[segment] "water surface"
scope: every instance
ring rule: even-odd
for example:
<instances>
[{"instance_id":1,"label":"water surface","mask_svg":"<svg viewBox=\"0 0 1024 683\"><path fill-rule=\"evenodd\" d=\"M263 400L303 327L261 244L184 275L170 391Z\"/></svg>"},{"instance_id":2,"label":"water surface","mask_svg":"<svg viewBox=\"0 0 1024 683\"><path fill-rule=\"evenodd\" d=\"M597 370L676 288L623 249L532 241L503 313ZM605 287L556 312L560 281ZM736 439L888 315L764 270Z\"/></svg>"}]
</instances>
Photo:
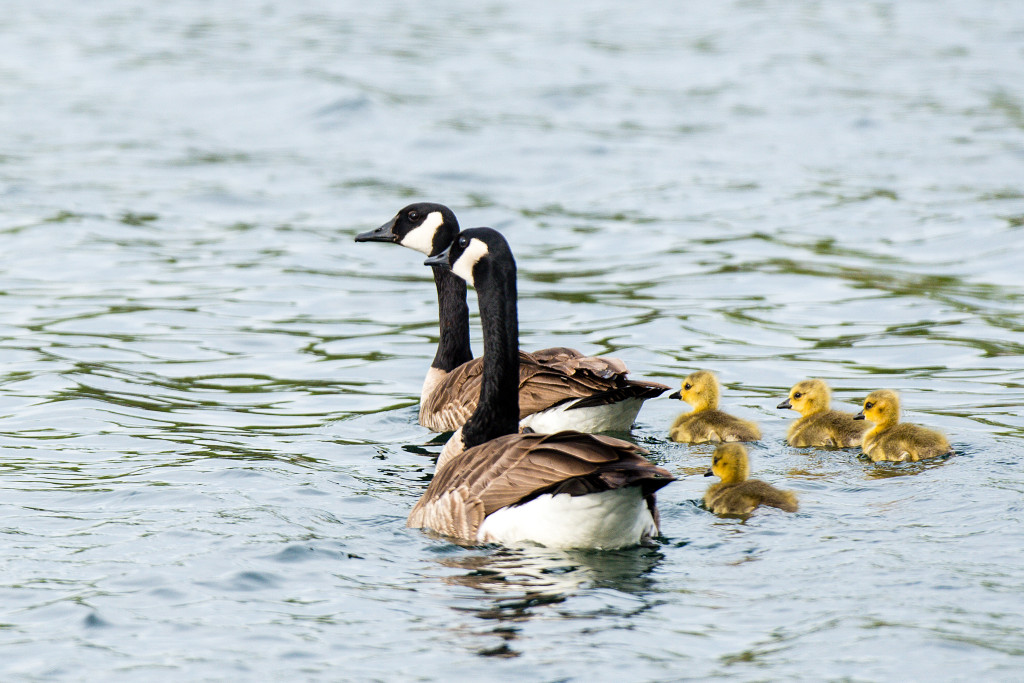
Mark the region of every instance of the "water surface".
<instances>
[{"instance_id":1,"label":"water surface","mask_svg":"<svg viewBox=\"0 0 1024 683\"><path fill-rule=\"evenodd\" d=\"M693 7L612 3L177 3L142 7L119 0L103 3L11 2L0 18L0 432L1 642L4 680L668 680L734 677L743 680L1018 679L1024 669L1024 474L1024 287L1020 267L1024 236L1024 12L1015 2L878 2L865 5L740 1ZM721 375L726 409L760 423L766 438L751 448L755 475L798 492L801 513L760 512L746 520L715 517L700 507L711 448L667 442L667 426L684 405L661 398L646 405L631 436L681 479L659 494L664 535L658 547L601 553L457 546L404 527L405 516L428 482L441 441L415 423L419 386L436 344L436 308L430 276L417 253L351 239L418 199L449 203L465 225L491 225L506 233L518 258L522 347L566 345L625 358L635 375L672 384L699 367ZM773 408L798 379L823 376L848 410L876 387L901 390L907 418L949 433L958 455L936 463L871 465L854 452L788 448L782 440L791 415Z\"/></svg>"}]
</instances>

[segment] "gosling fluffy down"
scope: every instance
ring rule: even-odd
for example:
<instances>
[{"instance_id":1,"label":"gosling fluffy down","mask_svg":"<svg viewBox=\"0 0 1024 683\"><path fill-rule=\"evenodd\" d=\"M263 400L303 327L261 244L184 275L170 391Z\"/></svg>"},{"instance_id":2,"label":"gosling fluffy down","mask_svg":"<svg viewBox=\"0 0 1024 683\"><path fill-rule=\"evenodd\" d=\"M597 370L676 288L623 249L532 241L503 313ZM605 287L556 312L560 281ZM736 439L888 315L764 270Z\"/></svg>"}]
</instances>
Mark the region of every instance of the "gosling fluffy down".
<instances>
[{"instance_id":1,"label":"gosling fluffy down","mask_svg":"<svg viewBox=\"0 0 1024 683\"><path fill-rule=\"evenodd\" d=\"M856 421L854 414L830 409L831 393L829 386L821 379L810 379L798 383L791 388L788 398L778 405L778 409L793 409L802 415L790 425L787 434L787 442L794 447L824 446L844 448L856 447L861 445L863 435L868 427L867 423Z\"/></svg>"},{"instance_id":2,"label":"gosling fluffy down","mask_svg":"<svg viewBox=\"0 0 1024 683\"><path fill-rule=\"evenodd\" d=\"M917 461L941 456L951 452L951 447L945 436L938 432L918 425L903 423L899 423L900 405L898 394L890 390L877 390L866 396L862 411L855 417L874 423L874 427L863 436L862 450L873 462L886 461Z\"/></svg>"},{"instance_id":3,"label":"gosling fluffy down","mask_svg":"<svg viewBox=\"0 0 1024 683\"><path fill-rule=\"evenodd\" d=\"M749 460L745 447L739 444L724 444L716 447L711 468L706 472L705 476L719 475L721 482L710 485L704 497L704 505L715 514L747 515L760 505L765 505L778 508L788 512L796 512L798 508L797 498L792 491L780 490L760 480L749 480Z\"/></svg>"},{"instance_id":4,"label":"gosling fluffy down","mask_svg":"<svg viewBox=\"0 0 1024 683\"><path fill-rule=\"evenodd\" d=\"M686 443L756 441L761 438L761 432L757 425L752 422L735 417L717 409L719 400L720 390L718 380L711 371L701 370L691 374L683 381L681 391L671 394L670 398L682 399L693 407L693 411L679 415L670 427L669 436L674 441Z\"/></svg>"}]
</instances>

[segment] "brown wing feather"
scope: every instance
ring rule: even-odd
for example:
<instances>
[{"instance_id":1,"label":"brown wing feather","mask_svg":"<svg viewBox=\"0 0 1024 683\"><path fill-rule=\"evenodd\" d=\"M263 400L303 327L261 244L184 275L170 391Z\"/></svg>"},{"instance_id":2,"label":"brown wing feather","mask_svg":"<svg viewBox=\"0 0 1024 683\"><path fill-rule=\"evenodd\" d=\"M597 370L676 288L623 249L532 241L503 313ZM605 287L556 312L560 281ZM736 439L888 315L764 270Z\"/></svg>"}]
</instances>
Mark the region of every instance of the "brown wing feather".
<instances>
[{"instance_id":1,"label":"brown wing feather","mask_svg":"<svg viewBox=\"0 0 1024 683\"><path fill-rule=\"evenodd\" d=\"M463 424L472 415L479 397L483 368L482 358L475 358L457 367L447 374L434 388L430 395L421 403L419 421L425 427L434 431L453 431Z\"/></svg>"},{"instance_id":2,"label":"brown wing feather","mask_svg":"<svg viewBox=\"0 0 1024 683\"><path fill-rule=\"evenodd\" d=\"M624 376L628 374L628 369L624 362L619 359L610 357L588 357L576 350L564 347L554 347L537 351L530 354L537 362L550 368L570 375L583 371L605 379L610 379L617 376Z\"/></svg>"},{"instance_id":3,"label":"brown wing feather","mask_svg":"<svg viewBox=\"0 0 1024 683\"><path fill-rule=\"evenodd\" d=\"M619 359L587 357L572 349L556 347L532 353L520 351L519 376L520 419L568 400L587 398L587 405L599 405L629 397L650 398L669 390L668 386L653 382L626 379L627 367ZM454 369L441 380L420 407L420 424L435 431L452 431L463 425L475 409L479 398L483 372L482 358L476 358Z\"/></svg>"},{"instance_id":4,"label":"brown wing feather","mask_svg":"<svg viewBox=\"0 0 1024 683\"><path fill-rule=\"evenodd\" d=\"M632 485L641 486L647 495L675 479L668 471L654 465L643 457L645 450L631 443L613 438L575 432L561 432L556 434L516 434L504 436L467 450L447 463L439 470L423 495L409 515L408 526L429 528L440 533L474 541L484 517L501 508L523 502L545 492L563 492L574 494Z\"/></svg>"}]
</instances>

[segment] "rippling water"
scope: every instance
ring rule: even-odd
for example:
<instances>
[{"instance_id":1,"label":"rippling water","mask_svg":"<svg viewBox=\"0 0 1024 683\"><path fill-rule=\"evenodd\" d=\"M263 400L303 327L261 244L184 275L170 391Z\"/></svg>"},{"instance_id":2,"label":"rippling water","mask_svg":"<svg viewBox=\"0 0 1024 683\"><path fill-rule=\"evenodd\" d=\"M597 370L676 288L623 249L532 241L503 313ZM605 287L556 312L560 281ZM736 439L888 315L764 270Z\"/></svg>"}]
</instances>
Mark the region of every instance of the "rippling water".
<instances>
[{"instance_id":1,"label":"rippling water","mask_svg":"<svg viewBox=\"0 0 1024 683\"><path fill-rule=\"evenodd\" d=\"M1024 446L1024 277L1024 10L1014 2L780 3L749 0L701 5L579 3L67 3L9 2L0 16L0 448L1 671L5 680L402 679L572 680L767 679L1019 678L1024 668ZM406 514L426 485L441 441L415 424L419 387L437 338L433 287L417 253L351 241L414 199L447 202L466 224L503 229L519 259L523 348L563 345L624 357L637 376L674 383L697 367L719 372L727 409L760 422L766 438L752 449L754 474L798 491L801 513L760 512L745 521L715 517L699 507L711 448L668 443L666 429L683 404L661 399L646 405L632 436L681 479L660 494L664 536L658 548L599 553L459 547L403 527ZM959 454L940 463L871 465L853 452L787 448L782 441L791 414L773 408L796 380L824 376L848 409L874 388L901 389L907 418L947 431Z\"/></svg>"}]
</instances>

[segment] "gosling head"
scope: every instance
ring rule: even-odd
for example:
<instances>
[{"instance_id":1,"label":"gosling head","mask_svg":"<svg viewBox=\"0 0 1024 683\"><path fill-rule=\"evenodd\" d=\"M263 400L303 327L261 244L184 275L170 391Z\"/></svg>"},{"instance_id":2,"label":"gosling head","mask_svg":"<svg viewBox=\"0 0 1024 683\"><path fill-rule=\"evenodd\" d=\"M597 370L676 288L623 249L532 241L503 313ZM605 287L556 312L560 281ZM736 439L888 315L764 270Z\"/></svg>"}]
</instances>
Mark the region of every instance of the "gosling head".
<instances>
[{"instance_id":1,"label":"gosling head","mask_svg":"<svg viewBox=\"0 0 1024 683\"><path fill-rule=\"evenodd\" d=\"M423 202L411 204L400 210L390 221L371 231L361 233L355 237L355 242L365 242L374 241L395 243L415 250L429 256L437 255L449 246L459 233L459 224L453 212L447 207L440 204Z\"/></svg>"},{"instance_id":2,"label":"gosling head","mask_svg":"<svg viewBox=\"0 0 1024 683\"><path fill-rule=\"evenodd\" d=\"M703 476L718 476L726 484L738 483L746 480L749 476L749 459L745 447L736 443L718 445L714 453L712 465Z\"/></svg>"},{"instance_id":3,"label":"gosling head","mask_svg":"<svg viewBox=\"0 0 1024 683\"><path fill-rule=\"evenodd\" d=\"M482 227L468 229L461 232L448 248L424 261L424 265L448 269L474 287L478 287L485 282L505 280L512 283L511 299L515 299L514 285L516 270L515 261L507 242L501 234L490 228Z\"/></svg>"},{"instance_id":4,"label":"gosling head","mask_svg":"<svg viewBox=\"0 0 1024 683\"><path fill-rule=\"evenodd\" d=\"M869 394L864 401L863 410L856 415L854 419L865 419L879 426L887 426L898 422L900 413L900 406L898 394L894 391L888 390L878 390Z\"/></svg>"},{"instance_id":5,"label":"gosling head","mask_svg":"<svg viewBox=\"0 0 1024 683\"><path fill-rule=\"evenodd\" d=\"M683 380L681 390L670 395L669 398L680 399L691 405L695 411L714 409L718 406L720 390L716 376L708 370L700 370L690 374Z\"/></svg>"},{"instance_id":6,"label":"gosling head","mask_svg":"<svg viewBox=\"0 0 1024 683\"><path fill-rule=\"evenodd\" d=\"M792 409L804 416L828 410L830 406L831 394L829 387L825 382L819 379L812 379L799 382L791 388L788 398L776 407L780 409Z\"/></svg>"}]
</instances>

